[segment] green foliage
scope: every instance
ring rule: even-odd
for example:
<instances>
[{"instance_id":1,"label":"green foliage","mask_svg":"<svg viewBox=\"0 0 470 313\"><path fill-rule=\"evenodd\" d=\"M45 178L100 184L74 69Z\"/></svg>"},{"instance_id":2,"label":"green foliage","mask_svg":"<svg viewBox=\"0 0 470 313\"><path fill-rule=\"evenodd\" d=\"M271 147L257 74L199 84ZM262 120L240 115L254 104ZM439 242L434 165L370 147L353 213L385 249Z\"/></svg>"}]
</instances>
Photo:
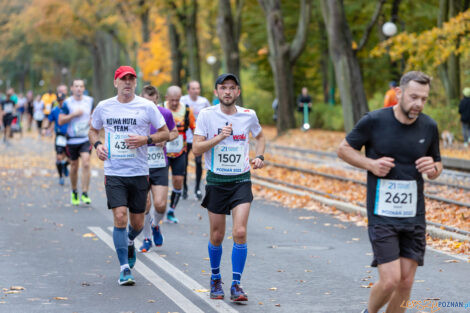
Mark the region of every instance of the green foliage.
<instances>
[{"instance_id":1,"label":"green foliage","mask_svg":"<svg viewBox=\"0 0 470 313\"><path fill-rule=\"evenodd\" d=\"M343 131L344 129L343 113L341 105L332 105L325 103L313 103L313 107L312 111L309 116L310 120L310 123L313 128L319 128L327 130L339 131Z\"/></svg>"}]
</instances>

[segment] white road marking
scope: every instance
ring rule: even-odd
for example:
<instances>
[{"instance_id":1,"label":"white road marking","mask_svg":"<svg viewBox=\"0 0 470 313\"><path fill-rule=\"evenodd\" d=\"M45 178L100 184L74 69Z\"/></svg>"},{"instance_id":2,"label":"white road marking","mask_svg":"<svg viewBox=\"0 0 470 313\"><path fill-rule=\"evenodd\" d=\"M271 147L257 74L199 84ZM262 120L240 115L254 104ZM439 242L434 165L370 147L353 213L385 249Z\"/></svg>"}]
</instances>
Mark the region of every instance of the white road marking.
<instances>
[{"instance_id":1,"label":"white road marking","mask_svg":"<svg viewBox=\"0 0 470 313\"><path fill-rule=\"evenodd\" d=\"M192 313L204 313L202 310L185 297L179 292L144 264L141 261L137 260L136 265L133 270L138 272L166 295L170 299L185 312ZM114 250L114 244L111 236L99 227L87 227L112 249Z\"/></svg>"},{"instance_id":2,"label":"white road marking","mask_svg":"<svg viewBox=\"0 0 470 313\"><path fill-rule=\"evenodd\" d=\"M146 257L159 267L185 286L192 291L192 292L203 300L217 312L226 313L237 313L238 311L229 306L225 301L210 299L208 292L197 292L197 290L202 290L207 289L202 286L197 282L187 275L163 258L156 253L153 249L152 251L145 253L140 253L139 256L142 255ZM139 246L143 243L138 239L134 240L136 246ZM112 232L113 227L109 227L108 230Z\"/></svg>"}]
</instances>

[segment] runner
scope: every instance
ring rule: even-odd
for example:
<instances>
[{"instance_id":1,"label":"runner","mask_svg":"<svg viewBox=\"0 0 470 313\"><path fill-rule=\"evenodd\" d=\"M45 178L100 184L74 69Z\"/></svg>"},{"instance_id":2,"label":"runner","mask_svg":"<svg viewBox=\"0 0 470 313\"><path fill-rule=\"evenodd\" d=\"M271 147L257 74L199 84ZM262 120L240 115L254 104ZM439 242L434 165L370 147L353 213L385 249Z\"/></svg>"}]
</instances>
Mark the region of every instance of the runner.
<instances>
[{"instance_id":1,"label":"runner","mask_svg":"<svg viewBox=\"0 0 470 313\"><path fill-rule=\"evenodd\" d=\"M367 178L367 196L368 232L374 254L372 266L378 266L379 280L372 287L367 309L361 312L376 313L388 302L387 312L405 312L401 304L409 299L417 266L423 265L426 242L425 206L423 190L424 186L422 174L426 174L429 179L436 179L442 171L442 166L439 148L439 136L436 122L428 116L421 113L429 94L431 78L421 72L413 71L403 75L400 81L400 86L396 88L398 101L397 105L367 113L339 145L338 156L350 164L368 171ZM365 145L365 156L359 152Z\"/></svg>"},{"instance_id":2,"label":"runner","mask_svg":"<svg viewBox=\"0 0 470 313\"><path fill-rule=\"evenodd\" d=\"M49 89L48 92L43 95L41 99L44 104L44 113L46 118L48 118L48 115L51 113L52 109L53 103L56 99L56 94L51 91L53 90Z\"/></svg>"},{"instance_id":3,"label":"runner","mask_svg":"<svg viewBox=\"0 0 470 313\"><path fill-rule=\"evenodd\" d=\"M34 98L32 90L28 91L26 96L27 100L26 108L27 116L28 132L30 132L32 128L32 124L34 111Z\"/></svg>"},{"instance_id":4,"label":"runner","mask_svg":"<svg viewBox=\"0 0 470 313\"><path fill-rule=\"evenodd\" d=\"M154 244L157 246L162 246L164 238L161 232L160 226L164 216L166 209L168 194L168 160L166 156L166 149L165 147L166 141L156 144L152 144L148 145L149 182L150 182L152 198L153 198L154 210L153 221L150 214L151 203L150 198L150 192L148 193L145 214L145 219L143 232L144 238L143 243L139 250L141 252L148 252L152 246L151 236L153 235ZM143 88L142 92L142 96L157 105L158 109L163 116L167 126L170 130L169 141L176 139L178 136L178 131L175 125L171 111L158 105L159 95L157 88L149 85ZM152 126L150 126L150 135L154 134L157 130Z\"/></svg>"},{"instance_id":5,"label":"runner","mask_svg":"<svg viewBox=\"0 0 470 313\"><path fill-rule=\"evenodd\" d=\"M192 110L195 117L196 121L199 113L203 108L211 106L210 102L204 97L200 96L201 89L198 81L190 81L187 85L188 95L183 96L180 101L185 105L188 105ZM186 162L185 173L183 183L183 189L182 198L187 200L187 168L188 164L189 154L192 148L193 136L193 131L189 129L186 131L187 145ZM197 156L199 157L195 157L196 174L195 187L195 197L198 201L202 199L202 193L200 189L200 184L203 171L202 166L202 156Z\"/></svg>"},{"instance_id":6,"label":"runner","mask_svg":"<svg viewBox=\"0 0 470 313\"><path fill-rule=\"evenodd\" d=\"M90 141L95 148L98 158L104 162L105 185L107 198L108 209L112 209L114 221L113 239L120 265L120 277L118 281L119 285L134 285L135 281L131 271L136 261L136 254L133 240L137 237L143 228L145 207L149 186L148 178L149 170L147 159L147 144L160 143L169 139L169 133L163 117L156 107L151 101L135 95L135 90L137 83L135 70L129 66L121 66L116 71L114 77L114 85L117 90L117 96L101 101L93 112L89 134ZM105 145L99 140L99 131L103 127L105 131ZM149 136L150 125L154 126L159 131ZM125 231L129 220L129 231Z\"/></svg>"},{"instance_id":7,"label":"runner","mask_svg":"<svg viewBox=\"0 0 470 313\"><path fill-rule=\"evenodd\" d=\"M44 104L41 99L41 95L37 95L33 103L33 108L34 114L33 112L33 117L36 122L36 127L38 131L38 133L39 139L43 134L42 127L42 123L45 117L44 114Z\"/></svg>"},{"instance_id":8,"label":"runner","mask_svg":"<svg viewBox=\"0 0 470 313\"><path fill-rule=\"evenodd\" d=\"M67 139L66 137L68 124L59 125L59 116L62 109L63 105L66 95L62 93L57 93L57 106L52 109L51 113L48 118L49 124L46 128L52 129L53 123L56 136L55 140L56 162L56 166L59 176L59 184L64 186L64 180L63 176L67 177L68 175L66 152Z\"/></svg>"},{"instance_id":9,"label":"runner","mask_svg":"<svg viewBox=\"0 0 470 313\"><path fill-rule=\"evenodd\" d=\"M13 99L12 98L13 95L9 89L6 94L6 96L5 100L2 100L0 104L0 114L2 117L2 121L4 129L3 140L4 144L6 145L10 145L9 140L11 136L11 125L13 120L13 116L15 108L15 103Z\"/></svg>"},{"instance_id":10,"label":"runner","mask_svg":"<svg viewBox=\"0 0 470 313\"><path fill-rule=\"evenodd\" d=\"M92 147L89 142L88 135L90 120L93 104L93 98L83 95L85 87L84 81L80 79L75 79L72 83L72 96L66 99L59 116L59 125L69 124L67 130L67 154L70 159L71 166L70 173L70 178L72 190L71 197L71 205L79 205L80 201L77 188L78 182L79 156L81 159L82 174L81 179L82 190L81 201L86 204L90 204L91 200L88 194L91 170L90 165L90 154Z\"/></svg>"},{"instance_id":11,"label":"runner","mask_svg":"<svg viewBox=\"0 0 470 313\"><path fill-rule=\"evenodd\" d=\"M220 104L203 109L199 114L194 138L193 149L196 156L204 153L205 166L208 171L206 177L206 193L201 205L208 209L210 225L210 239L208 246L212 274L210 282L211 291L209 296L213 299L224 299L220 269L220 264L222 252L222 243L225 235L226 215L233 213L233 237L232 262L233 278L231 288L231 300L236 301L247 301L248 297L241 287L240 282L247 255L247 225L250 208L253 197L251 187L249 153L249 138L250 132L257 140L255 150L256 156L251 163L254 169L262 168L264 164L265 139L255 111L236 106L235 103L241 92L238 78L232 74L223 74L217 78L214 92L220 100Z\"/></svg>"},{"instance_id":12,"label":"runner","mask_svg":"<svg viewBox=\"0 0 470 313\"><path fill-rule=\"evenodd\" d=\"M172 182L173 188L170 200L170 206L167 215L167 220L172 223L178 223L178 220L175 216L174 212L182 192L182 188L185 171L186 163L187 144L186 139L186 131L189 129L194 130L195 126L195 119L191 109L180 102L181 94L181 88L177 86L171 86L167 89L165 107L171 111L179 133L179 136L174 140L167 143L166 145L169 164L172 170Z\"/></svg>"}]
</instances>

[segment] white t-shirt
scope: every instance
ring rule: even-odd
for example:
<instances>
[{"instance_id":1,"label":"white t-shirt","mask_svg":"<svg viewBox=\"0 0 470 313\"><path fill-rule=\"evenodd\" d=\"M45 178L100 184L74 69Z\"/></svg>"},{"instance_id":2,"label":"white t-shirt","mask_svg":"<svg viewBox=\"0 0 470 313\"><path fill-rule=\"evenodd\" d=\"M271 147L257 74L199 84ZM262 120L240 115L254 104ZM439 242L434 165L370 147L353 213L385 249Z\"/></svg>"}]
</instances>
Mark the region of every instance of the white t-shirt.
<instances>
[{"instance_id":1,"label":"white t-shirt","mask_svg":"<svg viewBox=\"0 0 470 313\"><path fill-rule=\"evenodd\" d=\"M238 175L250 171L249 156L249 136L250 132L255 138L262 130L255 111L237 106L236 105L237 113L232 115L228 115L222 112L219 105L209 107L200 111L196 124L195 135L204 136L207 140L218 135L224 126L232 124L233 134L222 141L216 146L208 151L204 153L205 164L205 168L217 174L226 175Z\"/></svg>"},{"instance_id":2,"label":"white t-shirt","mask_svg":"<svg viewBox=\"0 0 470 313\"><path fill-rule=\"evenodd\" d=\"M82 116L74 117L68 124L67 132L68 136L67 144L81 144L88 141L88 134L91 114L93 106L93 98L83 95L81 100L77 100L72 96L66 99L60 113L71 114L78 110L82 110L83 112Z\"/></svg>"},{"instance_id":3,"label":"white t-shirt","mask_svg":"<svg viewBox=\"0 0 470 313\"><path fill-rule=\"evenodd\" d=\"M147 144L135 149L127 149L123 140L117 140L116 138L126 139L129 134L148 136L150 133L150 124L159 129L166 125L164 118L154 103L144 98L137 96L129 103L119 103L117 96L101 101L97 106L92 115L91 125L98 130L104 127L105 133L105 145L108 150L108 158L104 163L104 174L110 176L130 177L135 176L142 176L150 174L147 159ZM125 154L121 154L124 150Z\"/></svg>"},{"instance_id":4,"label":"white t-shirt","mask_svg":"<svg viewBox=\"0 0 470 313\"><path fill-rule=\"evenodd\" d=\"M42 121L44 118L45 117L43 112L44 106L44 105L43 101L39 100L40 101L34 101L33 104L33 109L34 111L33 116L34 120L38 121Z\"/></svg>"},{"instance_id":5,"label":"white t-shirt","mask_svg":"<svg viewBox=\"0 0 470 313\"><path fill-rule=\"evenodd\" d=\"M196 101L192 100L189 95L185 95L180 98L180 102L184 104L189 106L192 110L195 118L197 120L200 111L205 108L211 106L210 102L204 97L198 96ZM193 133L189 127L186 133L187 140L188 144L193 142Z\"/></svg>"}]
</instances>

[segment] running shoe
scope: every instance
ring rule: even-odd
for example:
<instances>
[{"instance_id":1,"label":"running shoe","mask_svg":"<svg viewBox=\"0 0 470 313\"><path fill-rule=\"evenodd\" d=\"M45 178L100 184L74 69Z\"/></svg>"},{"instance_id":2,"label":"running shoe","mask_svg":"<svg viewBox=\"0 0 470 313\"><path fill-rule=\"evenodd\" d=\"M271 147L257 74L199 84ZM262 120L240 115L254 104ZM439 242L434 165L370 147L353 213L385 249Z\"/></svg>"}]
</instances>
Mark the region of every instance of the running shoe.
<instances>
[{"instance_id":1,"label":"running shoe","mask_svg":"<svg viewBox=\"0 0 470 313\"><path fill-rule=\"evenodd\" d=\"M200 201L201 199L202 201L202 194L201 190L197 189L199 190L196 190L195 195L196 199Z\"/></svg>"},{"instance_id":2,"label":"running shoe","mask_svg":"<svg viewBox=\"0 0 470 313\"><path fill-rule=\"evenodd\" d=\"M60 177L59 180L59 184L63 186L65 181L63 177Z\"/></svg>"},{"instance_id":3,"label":"running shoe","mask_svg":"<svg viewBox=\"0 0 470 313\"><path fill-rule=\"evenodd\" d=\"M231 287L231 300L234 301L248 301L248 297L246 293L245 293L240 285L241 284L233 284Z\"/></svg>"},{"instance_id":4,"label":"running shoe","mask_svg":"<svg viewBox=\"0 0 470 313\"><path fill-rule=\"evenodd\" d=\"M139 249L139 251L143 253L147 252L151 249L152 245L152 241L148 238L145 238L142 245Z\"/></svg>"},{"instance_id":5,"label":"running shoe","mask_svg":"<svg viewBox=\"0 0 470 313\"><path fill-rule=\"evenodd\" d=\"M125 268L124 270L120 272L120 277L118 281L119 285L129 286L135 284L135 281L133 276L129 268Z\"/></svg>"},{"instance_id":6,"label":"running shoe","mask_svg":"<svg viewBox=\"0 0 470 313\"><path fill-rule=\"evenodd\" d=\"M368 309L363 309L365 310L361 311L361 313L368 313Z\"/></svg>"},{"instance_id":7,"label":"running shoe","mask_svg":"<svg viewBox=\"0 0 470 313\"><path fill-rule=\"evenodd\" d=\"M133 268L136 262L136 258L135 247L133 243L132 245L128 245L128 263L131 269L132 268Z\"/></svg>"},{"instance_id":8,"label":"running shoe","mask_svg":"<svg viewBox=\"0 0 470 313\"><path fill-rule=\"evenodd\" d=\"M78 193L72 192L71 195L71 204L76 206L80 205L80 201L78 197Z\"/></svg>"},{"instance_id":9,"label":"running shoe","mask_svg":"<svg viewBox=\"0 0 470 313\"><path fill-rule=\"evenodd\" d=\"M186 188L183 188L182 195L182 197L185 201L188 197L188 193Z\"/></svg>"},{"instance_id":10,"label":"running shoe","mask_svg":"<svg viewBox=\"0 0 470 313\"><path fill-rule=\"evenodd\" d=\"M87 204L91 204L91 200L87 194L88 193L82 193L81 199L83 203Z\"/></svg>"},{"instance_id":11,"label":"running shoe","mask_svg":"<svg viewBox=\"0 0 470 313\"><path fill-rule=\"evenodd\" d=\"M222 283L221 279L212 279L211 277L210 285L211 289L210 294L210 298L213 299L224 299L224 292L222 287L223 281Z\"/></svg>"},{"instance_id":12,"label":"running shoe","mask_svg":"<svg viewBox=\"0 0 470 313\"><path fill-rule=\"evenodd\" d=\"M179 220L175 217L174 212L168 212L167 215L167 219L170 223L174 223L175 224L179 222Z\"/></svg>"},{"instance_id":13,"label":"running shoe","mask_svg":"<svg viewBox=\"0 0 470 313\"><path fill-rule=\"evenodd\" d=\"M155 245L155 246L159 247L162 246L164 238L161 232L160 228L161 227L157 225L156 227L152 226L152 230L153 238Z\"/></svg>"}]
</instances>

